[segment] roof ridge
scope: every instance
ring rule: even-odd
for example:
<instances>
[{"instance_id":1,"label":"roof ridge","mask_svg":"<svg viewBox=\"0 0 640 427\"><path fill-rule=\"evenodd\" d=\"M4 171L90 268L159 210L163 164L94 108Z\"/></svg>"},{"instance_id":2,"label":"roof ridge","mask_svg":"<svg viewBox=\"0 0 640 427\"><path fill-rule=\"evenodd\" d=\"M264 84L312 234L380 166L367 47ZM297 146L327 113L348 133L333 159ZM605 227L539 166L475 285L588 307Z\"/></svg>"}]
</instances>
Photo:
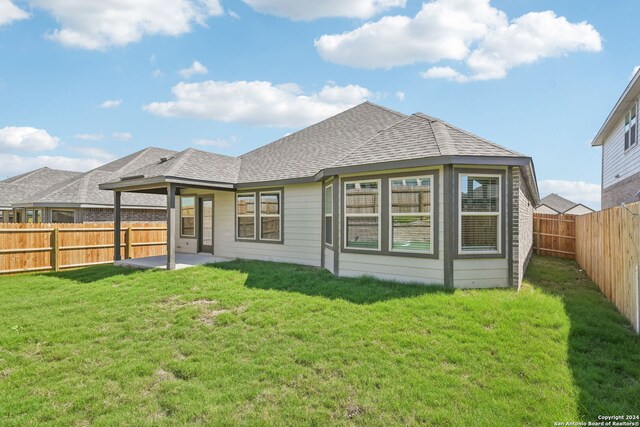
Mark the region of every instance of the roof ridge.
<instances>
[{"instance_id":1,"label":"roof ridge","mask_svg":"<svg viewBox=\"0 0 640 427\"><path fill-rule=\"evenodd\" d=\"M336 161L332 164L339 164L343 160L351 155L352 153L365 146L371 141L383 133L400 124L404 122L414 115L407 116L403 114L403 118L397 122L390 125L376 132L374 135L355 147L351 150L345 155L341 157ZM376 105L371 103L369 104ZM327 166L331 167L332 165Z\"/></svg>"},{"instance_id":2,"label":"roof ridge","mask_svg":"<svg viewBox=\"0 0 640 427\"><path fill-rule=\"evenodd\" d=\"M416 114L417 116L425 120L427 120L432 130L436 144L441 156L450 155L457 155L458 153L452 138L446 126L441 122L437 120L433 120L429 116Z\"/></svg>"},{"instance_id":3,"label":"roof ridge","mask_svg":"<svg viewBox=\"0 0 640 427\"><path fill-rule=\"evenodd\" d=\"M314 128L326 122L326 121L334 119L356 108L366 105L374 107L384 111L390 112L396 115L398 115L404 118L409 117L401 113L376 104L369 101L365 101L347 109L336 114L291 133L290 133L267 144L256 148L237 157L241 159L246 156L256 151L263 149L279 142L286 138L290 137L300 132L309 130Z\"/></svg>"},{"instance_id":4,"label":"roof ridge","mask_svg":"<svg viewBox=\"0 0 640 427\"><path fill-rule=\"evenodd\" d=\"M191 153L196 150L192 148L187 148L173 157L175 159L175 163L167 169L167 176L171 176L175 171L179 170L181 166L185 163L187 159L191 157Z\"/></svg>"},{"instance_id":5,"label":"roof ridge","mask_svg":"<svg viewBox=\"0 0 640 427\"><path fill-rule=\"evenodd\" d=\"M368 100L358 105L367 104L380 109L394 114L405 118L409 117L411 117L400 112L394 110L387 107L385 107Z\"/></svg>"}]
</instances>

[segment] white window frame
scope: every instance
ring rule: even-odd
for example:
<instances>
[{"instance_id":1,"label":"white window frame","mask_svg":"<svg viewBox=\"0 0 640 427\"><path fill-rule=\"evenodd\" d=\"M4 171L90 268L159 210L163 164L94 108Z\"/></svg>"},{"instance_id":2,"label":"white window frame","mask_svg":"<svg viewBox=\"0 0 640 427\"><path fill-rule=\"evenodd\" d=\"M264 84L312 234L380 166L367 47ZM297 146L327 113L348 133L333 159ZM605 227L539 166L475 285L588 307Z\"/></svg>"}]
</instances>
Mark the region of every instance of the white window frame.
<instances>
[{"instance_id":1,"label":"white window frame","mask_svg":"<svg viewBox=\"0 0 640 427\"><path fill-rule=\"evenodd\" d=\"M185 195L180 197L180 237L191 238L195 238L197 234L196 212L197 210L197 199L195 195ZM183 234L183 222L184 218L190 218L193 216L183 216L182 212L184 199L187 199L191 197L194 201L193 208L194 208L193 219L194 221L193 234Z\"/></svg>"},{"instance_id":2,"label":"white window frame","mask_svg":"<svg viewBox=\"0 0 640 427\"><path fill-rule=\"evenodd\" d=\"M388 178L389 196L389 231L389 252L405 253L428 254L434 254L434 230L435 228L433 223L434 191L434 175L420 175L418 176L410 176L394 177ZM408 180L413 179L420 180L429 178L430 186L430 211L427 213L392 213L392 197L393 191L391 181L396 180ZM426 251L393 249L393 218L397 216L417 216L415 217L425 216L429 217L431 230L430 245L430 250Z\"/></svg>"},{"instance_id":3,"label":"white window frame","mask_svg":"<svg viewBox=\"0 0 640 427\"><path fill-rule=\"evenodd\" d=\"M343 190L343 200L344 214L343 218L344 228L343 249L348 251L351 250L359 251L380 252L381 248L381 234L382 230L381 217L381 205L382 192L381 179L355 179L353 180L344 181ZM347 214L347 184L353 184L370 183L373 182L377 182L378 195L377 200L378 204L377 209L377 214L363 213L365 214ZM348 246L348 235L347 231L348 227L348 218L352 217L355 218L377 217L378 221L378 225L377 248L356 248Z\"/></svg>"},{"instance_id":4,"label":"white window frame","mask_svg":"<svg viewBox=\"0 0 640 427\"><path fill-rule=\"evenodd\" d=\"M502 174L496 174L472 173L460 172L458 179L458 253L462 255L501 254L502 236L502 205L503 201L502 186ZM463 213L462 208L462 181L463 177L477 177L498 178L498 212L469 212ZM497 216L497 250L481 250L479 251L463 250L462 245L462 216Z\"/></svg>"},{"instance_id":5,"label":"white window frame","mask_svg":"<svg viewBox=\"0 0 640 427\"><path fill-rule=\"evenodd\" d=\"M331 184L325 186L323 195L325 200L325 208L324 213L325 229L326 227L327 218L331 217L332 229L332 233L330 234L331 238L331 243L327 243L327 237L326 228L324 233L323 240L324 244L328 246L333 248L334 244L333 216L334 212L333 193L333 183L329 183ZM326 212L326 206L328 198L327 197L327 190L331 190L331 196L330 200L331 204L331 212L329 213Z\"/></svg>"},{"instance_id":6,"label":"white window frame","mask_svg":"<svg viewBox=\"0 0 640 427\"><path fill-rule=\"evenodd\" d=\"M626 129L627 125L627 117L629 120L629 137L631 140L631 130L633 126L631 120L631 116L634 111L636 116L632 119L635 121L635 141L633 144L629 143L628 147L623 148L625 153L629 151L635 147L639 144L638 139L639 134L638 125L638 106L636 102L634 102L633 107L628 110L623 119L623 147L625 146L625 142L627 131Z\"/></svg>"},{"instance_id":7,"label":"white window frame","mask_svg":"<svg viewBox=\"0 0 640 427\"><path fill-rule=\"evenodd\" d=\"M256 199L256 202L259 202L259 206L260 212L259 216L260 220L260 223L258 227L260 233L256 237L257 240L265 241L270 242L280 242L282 239L282 211L283 207L282 200L282 190L273 190L269 191L267 190L265 191L259 191L259 199ZM279 233L277 239L267 239L262 237L262 218L275 218L276 216L279 220ZM274 194L278 194L278 214L262 214L262 198L263 194L266 195Z\"/></svg>"},{"instance_id":8,"label":"white window frame","mask_svg":"<svg viewBox=\"0 0 640 427\"><path fill-rule=\"evenodd\" d=\"M243 193L237 193L235 200L235 233L236 239L241 240L255 241L258 237L257 230L257 218L258 200L256 192L245 192ZM253 237L239 237L239 218L244 218L247 217L254 217L254 232ZM238 198L244 196L253 196L254 200L254 214L239 214L237 207L238 202Z\"/></svg>"}]
</instances>

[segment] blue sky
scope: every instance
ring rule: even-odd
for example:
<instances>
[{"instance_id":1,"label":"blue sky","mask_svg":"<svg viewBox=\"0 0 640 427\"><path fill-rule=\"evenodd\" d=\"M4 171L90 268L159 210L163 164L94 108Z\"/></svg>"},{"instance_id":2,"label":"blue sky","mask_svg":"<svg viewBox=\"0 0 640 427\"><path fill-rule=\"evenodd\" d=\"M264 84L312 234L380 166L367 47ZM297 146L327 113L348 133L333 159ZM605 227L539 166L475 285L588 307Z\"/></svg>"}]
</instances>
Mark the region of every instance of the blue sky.
<instances>
[{"instance_id":1,"label":"blue sky","mask_svg":"<svg viewBox=\"0 0 640 427\"><path fill-rule=\"evenodd\" d=\"M8 176L41 166L85 170L151 145L179 150L190 146L236 156L367 99L408 114L419 111L445 120L495 142L533 157L542 194L553 191L595 207L599 207L600 149L588 145L640 63L635 53L636 3L632 0L618 0L614 7L603 1L479 0L355 0L351 1L253 0L141 0L128 5L112 0L92 4L83 0L0 0L0 177Z\"/></svg>"}]
</instances>

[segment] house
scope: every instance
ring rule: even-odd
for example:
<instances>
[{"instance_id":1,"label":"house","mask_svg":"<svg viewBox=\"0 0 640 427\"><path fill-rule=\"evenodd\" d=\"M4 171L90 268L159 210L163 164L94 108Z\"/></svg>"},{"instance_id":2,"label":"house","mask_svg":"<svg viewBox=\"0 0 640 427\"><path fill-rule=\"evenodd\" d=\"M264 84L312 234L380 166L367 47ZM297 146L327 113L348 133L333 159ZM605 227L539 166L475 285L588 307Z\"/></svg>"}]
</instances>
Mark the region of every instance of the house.
<instances>
[{"instance_id":1,"label":"house","mask_svg":"<svg viewBox=\"0 0 640 427\"><path fill-rule=\"evenodd\" d=\"M13 203L25 197L29 197L51 186L80 175L80 173L71 171L51 169L47 167L43 167L35 170L0 181L0 223L19 222L42 222L42 211L30 209L19 211L17 217L14 218Z\"/></svg>"},{"instance_id":2,"label":"house","mask_svg":"<svg viewBox=\"0 0 640 427\"><path fill-rule=\"evenodd\" d=\"M581 215L594 212L594 210L582 204L573 202L558 195L558 194L553 193L541 199L540 204L534 211L535 213L548 214L562 214Z\"/></svg>"},{"instance_id":3,"label":"house","mask_svg":"<svg viewBox=\"0 0 640 427\"><path fill-rule=\"evenodd\" d=\"M533 208L539 201L533 162L530 158L492 143L438 119L419 113L409 116L366 102L236 158L190 149L100 185L102 189L113 190L117 217L121 200L129 193L165 194L167 205L167 269L175 269L176 253L207 253L222 257L266 260L322 267L339 276L369 275L384 279L469 288L519 286L531 253ZM119 222L116 217L115 247L119 248ZM119 249L114 258L120 260Z\"/></svg>"},{"instance_id":4,"label":"house","mask_svg":"<svg viewBox=\"0 0 640 427\"><path fill-rule=\"evenodd\" d=\"M106 164L90 171L72 176L66 180L47 187L35 193L26 194L11 204L17 222L29 222L29 212L36 212L34 222L75 223L112 222L114 216L112 195L110 191L100 190L98 186L102 182L114 179L149 164L157 162L162 158L174 155L175 151L150 147ZM166 200L164 196L134 193L127 193L122 200L122 221L149 222L166 220Z\"/></svg>"},{"instance_id":5,"label":"house","mask_svg":"<svg viewBox=\"0 0 640 427\"><path fill-rule=\"evenodd\" d=\"M602 147L601 194L602 208L605 209L627 203L640 201L640 151L638 139L638 104L640 96L640 69L634 76L624 91L590 145Z\"/></svg>"}]
</instances>

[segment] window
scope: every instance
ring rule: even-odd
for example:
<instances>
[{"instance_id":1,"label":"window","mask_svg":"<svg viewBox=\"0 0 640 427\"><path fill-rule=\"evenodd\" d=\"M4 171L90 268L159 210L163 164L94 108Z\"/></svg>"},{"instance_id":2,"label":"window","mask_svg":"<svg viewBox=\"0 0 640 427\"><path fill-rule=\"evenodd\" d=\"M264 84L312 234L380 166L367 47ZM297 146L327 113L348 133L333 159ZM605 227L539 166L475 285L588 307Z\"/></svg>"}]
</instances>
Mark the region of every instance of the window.
<instances>
[{"instance_id":1,"label":"window","mask_svg":"<svg viewBox=\"0 0 640 427\"><path fill-rule=\"evenodd\" d=\"M256 202L256 197L255 193L248 193L244 194L238 194L237 197L236 211L237 217L237 239L255 239L256 233L256 229L255 218L256 214L255 210Z\"/></svg>"},{"instance_id":2,"label":"window","mask_svg":"<svg viewBox=\"0 0 640 427\"><path fill-rule=\"evenodd\" d=\"M52 210L52 223L74 223L74 211L68 210Z\"/></svg>"},{"instance_id":3,"label":"window","mask_svg":"<svg viewBox=\"0 0 640 427\"><path fill-rule=\"evenodd\" d=\"M324 213L325 235L324 239L326 245L332 246L333 244L333 184L330 184L325 187L324 192Z\"/></svg>"},{"instance_id":4,"label":"window","mask_svg":"<svg viewBox=\"0 0 640 427\"><path fill-rule=\"evenodd\" d=\"M37 209L28 209L30 210L26 210L26 222L29 223L41 223L42 221L42 211Z\"/></svg>"},{"instance_id":5,"label":"window","mask_svg":"<svg viewBox=\"0 0 640 427\"><path fill-rule=\"evenodd\" d=\"M279 241L281 233L281 194L278 190L277 192L260 192L260 240L268 240Z\"/></svg>"},{"instance_id":6,"label":"window","mask_svg":"<svg viewBox=\"0 0 640 427\"><path fill-rule=\"evenodd\" d=\"M193 196L186 197L182 196L180 201L181 223L181 236L190 237L195 237L195 197Z\"/></svg>"},{"instance_id":7,"label":"window","mask_svg":"<svg viewBox=\"0 0 640 427\"><path fill-rule=\"evenodd\" d=\"M624 136L624 143L625 151L631 148L637 144L637 120L636 115L637 113L636 108L636 104L634 104L630 111L625 115Z\"/></svg>"},{"instance_id":8,"label":"window","mask_svg":"<svg viewBox=\"0 0 640 427\"><path fill-rule=\"evenodd\" d=\"M501 188L501 175L469 174L459 174L459 253L500 253L500 240L501 202L500 198Z\"/></svg>"},{"instance_id":9,"label":"window","mask_svg":"<svg viewBox=\"0 0 640 427\"><path fill-rule=\"evenodd\" d=\"M380 180L369 180L363 181L345 182L345 248L372 250L380 250L380 196L379 192L380 184Z\"/></svg>"},{"instance_id":10,"label":"window","mask_svg":"<svg viewBox=\"0 0 640 427\"><path fill-rule=\"evenodd\" d=\"M391 178L389 182L390 198L390 247L391 251L433 253L432 215L433 198L432 189L432 176L425 177L405 178Z\"/></svg>"}]
</instances>

